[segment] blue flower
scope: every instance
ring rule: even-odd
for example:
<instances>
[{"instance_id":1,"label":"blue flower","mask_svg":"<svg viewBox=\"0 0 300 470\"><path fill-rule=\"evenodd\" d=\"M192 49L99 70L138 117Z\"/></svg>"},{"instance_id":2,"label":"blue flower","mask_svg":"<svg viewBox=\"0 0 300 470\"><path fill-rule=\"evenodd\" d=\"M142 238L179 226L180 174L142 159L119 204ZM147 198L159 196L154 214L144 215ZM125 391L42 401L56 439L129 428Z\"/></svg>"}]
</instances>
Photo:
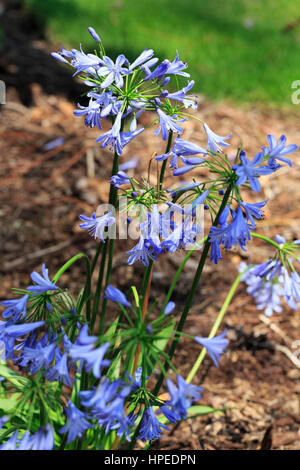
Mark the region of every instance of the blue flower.
<instances>
[{"instance_id":1,"label":"blue flower","mask_svg":"<svg viewBox=\"0 0 300 470\"><path fill-rule=\"evenodd\" d=\"M71 387L73 383L73 379L70 375L67 362L68 360L68 356L65 352L60 358L57 353L56 361L55 365L51 368L48 371L46 376L49 381L59 381L65 385L69 387Z\"/></svg>"},{"instance_id":2,"label":"blue flower","mask_svg":"<svg viewBox=\"0 0 300 470\"><path fill-rule=\"evenodd\" d=\"M250 230L248 225L243 216L243 213L240 205L237 209L236 214L232 209L232 213L233 221L229 225L226 223L221 224L221 227L212 226L209 233L209 238L210 242L217 242L220 244L224 244L225 249L231 249L232 246L239 245L245 252L246 240L251 240Z\"/></svg>"},{"instance_id":3,"label":"blue flower","mask_svg":"<svg viewBox=\"0 0 300 470\"><path fill-rule=\"evenodd\" d=\"M96 378L101 378L101 367L107 367L110 363L110 361L104 358L105 355L110 346L108 342L104 343L103 345L96 349L94 349L94 344L81 344L78 342L70 348L68 353L71 358L75 361L79 360L83 361L85 369L88 372L92 370L93 373Z\"/></svg>"},{"instance_id":4,"label":"blue flower","mask_svg":"<svg viewBox=\"0 0 300 470\"><path fill-rule=\"evenodd\" d=\"M170 190L167 189L167 192L170 193L170 194L173 200L177 195L185 194L184 193L186 192L200 186L201 184L201 182L194 182L192 183L191 183L180 186L177 188Z\"/></svg>"},{"instance_id":5,"label":"blue flower","mask_svg":"<svg viewBox=\"0 0 300 470\"><path fill-rule=\"evenodd\" d=\"M54 356L54 351L56 347L55 343L49 344L43 347L39 342L35 348L29 347L24 347L21 358L19 362L22 367L30 363L30 370L33 375L44 366L47 370L47 368L53 360Z\"/></svg>"},{"instance_id":6,"label":"blue flower","mask_svg":"<svg viewBox=\"0 0 300 470\"><path fill-rule=\"evenodd\" d=\"M195 337L195 340L205 348L216 366L218 367L218 362L220 359L221 354L223 354L225 349L228 345L228 341L225 337L227 333L225 329L220 335L211 338Z\"/></svg>"},{"instance_id":7,"label":"blue flower","mask_svg":"<svg viewBox=\"0 0 300 470\"><path fill-rule=\"evenodd\" d=\"M269 157L269 164L274 164L274 160L278 160L282 161L292 167L292 162L287 158L282 156L290 154L297 150L298 146L294 144L285 147L286 141L286 136L282 135L277 144L277 141L274 135L270 134L267 137L268 143L270 148L264 146L262 147L264 155Z\"/></svg>"},{"instance_id":8,"label":"blue flower","mask_svg":"<svg viewBox=\"0 0 300 470\"><path fill-rule=\"evenodd\" d=\"M30 333L40 327L44 325L46 323L43 321L37 321L39 322L27 323L12 325L10 325L5 328L5 331L7 335L14 338L26 335L26 334Z\"/></svg>"},{"instance_id":9,"label":"blue flower","mask_svg":"<svg viewBox=\"0 0 300 470\"><path fill-rule=\"evenodd\" d=\"M217 240L211 242L211 254L210 259L214 264L218 264L219 259L223 259L219 243Z\"/></svg>"},{"instance_id":10,"label":"blue flower","mask_svg":"<svg viewBox=\"0 0 300 470\"><path fill-rule=\"evenodd\" d=\"M101 43L101 40L99 36L93 27L89 27L88 30L92 37L96 42Z\"/></svg>"},{"instance_id":11,"label":"blue flower","mask_svg":"<svg viewBox=\"0 0 300 470\"><path fill-rule=\"evenodd\" d=\"M141 421L139 434L138 439L142 440L143 442L150 441L157 439L161 436L162 429L169 430L167 426L161 423L156 417L151 406L149 408L145 409Z\"/></svg>"},{"instance_id":12,"label":"blue flower","mask_svg":"<svg viewBox=\"0 0 300 470\"><path fill-rule=\"evenodd\" d=\"M170 400L165 403L170 406L172 411L178 415L179 415L180 419L185 419L187 416L187 412L188 408L192 405L193 401L201 399L200 393L204 388L187 383L182 376L178 375L177 378L177 386L169 379L166 380L169 396L170 394Z\"/></svg>"},{"instance_id":13,"label":"blue flower","mask_svg":"<svg viewBox=\"0 0 300 470\"><path fill-rule=\"evenodd\" d=\"M28 295L25 295L19 299L6 300L1 302L0 304L4 306L4 307L8 307L2 314L3 318L8 318L12 317L15 322L17 322L20 318L20 317L24 318L26 314L26 308L28 297Z\"/></svg>"},{"instance_id":14,"label":"blue flower","mask_svg":"<svg viewBox=\"0 0 300 470\"><path fill-rule=\"evenodd\" d=\"M195 144L185 140L178 137L175 140L174 145L171 150L171 151L166 154L163 154L156 157L156 161L162 161L166 159L171 155L170 168L176 169L178 165L178 158L180 158L183 163L187 165L194 165L199 164L204 162L205 160L199 157L196 161L189 159L189 160L182 158L194 155L201 153L205 155L206 150Z\"/></svg>"},{"instance_id":15,"label":"blue flower","mask_svg":"<svg viewBox=\"0 0 300 470\"><path fill-rule=\"evenodd\" d=\"M118 289L110 285L109 285L106 287L104 299L105 298L106 298L118 303L119 303L126 307L130 307L131 305L132 304L128 301L127 300L124 294Z\"/></svg>"},{"instance_id":16,"label":"blue flower","mask_svg":"<svg viewBox=\"0 0 300 470\"><path fill-rule=\"evenodd\" d=\"M190 107L194 109L198 108L197 107L197 104L194 98L185 96L188 92L193 86L195 82L193 80L189 82L188 82L187 86L180 90L176 92L171 93L167 90L165 90L161 93L161 97L170 99L182 102L184 104L185 108L189 108Z\"/></svg>"},{"instance_id":17,"label":"blue flower","mask_svg":"<svg viewBox=\"0 0 300 470\"><path fill-rule=\"evenodd\" d=\"M140 238L138 244L133 248L129 251L126 253L129 255L128 262L129 265L133 264L137 261L141 261L145 266L149 265L149 258L156 262L157 258L153 253L153 250L147 246L146 245L145 240L142 234L141 233Z\"/></svg>"},{"instance_id":18,"label":"blue flower","mask_svg":"<svg viewBox=\"0 0 300 470\"><path fill-rule=\"evenodd\" d=\"M100 58L93 54L86 54L81 51L74 49L71 51L66 51L64 48L60 54L65 57L72 57L71 63L73 67L77 69L74 75L76 75L84 71L89 72L95 73L96 71L103 62Z\"/></svg>"},{"instance_id":19,"label":"blue flower","mask_svg":"<svg viewBox=\"0 0 300 470\"><path fill-rule=\"evenodd\" d=\"M283 287L284 291L283 294L286 300L291 307L295 309L298 308L296 304L300 302L300 278L299 274L295 271L292 271L290 275L289 274L287 270L288 269L283 268Z\"/></svg>"},{"instance_id":20,"label":"blue flower","mask_svg":"<svg viewBox=\"0 0 300 470\"><path fill-rule=\"evenodd\" d=\"M68 400L68 406L65 410L67 417L67 421L66 425L62 427L59 431L60 434L67 433L68 435L67 440L67 444L73 441L77 438L82 438L88 428L92 427L91 423L86 419L86 414L79 410L72 402L73 401Z\"/></svg>"},{"instance_id":21,"label":"blue flower","mask_svg":"<svg viewBox=\"0 0 300 470\"><path fill-rule=\"evenodd\" d=\"M209 150L214 153L221 152L222 152L222 147L226 147L230 145L229 144L224 141L232 137L232 133L226 136L220 136L214 133L205 122L203 125L205 131L207 135L207 150Z\"/></svg>"},{"instance_id":22,"label":"blue flower","mask_svg":"<svg viewBox=\"0 0 300 470\"><path fill-rule=\"evenodd\" d=\"M265 200L265 201L254 203L241 202L241 205L244 209L246 214L247 222L251 223L250 224L250 228L255 230L256 225L254 220L254 216L257 219L262 219L264 218L264 214L262 210L261 209L265 206L268 201L269 200Z\"/></svg>"},{"instance_id":23,"label":"blue flower","mask_svg":"<svg viewBox=\"0 0 300 470\"><path fill-rule=\"evenodd\" d=\"M258 177L262 175L267 175L275 171L269 166L264 166L258 167L264 160L264 156L263 152L258 152L253 159L252 162L246 157L246 153L241 150L240 155L241 165L234 165L233 168L235 172L239 177L235 184L238 186L244 184L248 180L253 191L258 192L261 187L259 182Z\"/></svg>"},{"instance_id":24,"label":"blue flower","mask_svg":"<svg viewBox=\"0 0 300 470\"><path fill-rule=\"evenodd\" d=\"M0 450L17 450L18 436L18 431L15 431L11 437L5 443L0 446Z\"/></svg>"},{"instance_id":25,"label":"blue flower","mask_svg":"<svg viewBox=\"0 0 300 470\"><path fill-rule=\"evenodd\" d=\"M176 305L173 301L169 301L166 306L164 310L164 314L167 315L169 315L174 309Z\"/></svg>"},{"instance_id":26,"label":"blue flower","mask_svg":"<svg viewBox=\"0 0 300 470\"><path fill-rule=\"evenodd\" d=\"M121 185L130 183L130 179L129 177L124 171L120 170L117 174L111 177L110 182L116 189L119 189Z\"/></svg>"},{"instance_id":27,"label":"blue flower","mask_svg":"<svg viewBox=\"0 0 300 470\"><path fill-rule=\"evenodd\" d=\"M152 80L156 78L160 80L166 73L170 65L170 61L166 58L162 63L157 66L152 72L149 69L150 66L154 65L154 63L148 64L144 64L143 68L146 74L146 76L144 79L144 81Z\"/></svg>"},{"instance_id":28,"label":"blue flower","mask_svg":"<svg viewBox=\"0 0 300 470\"><path fill-rule=\"evenodd\" d=\"M125 146L134 138L142 132L143 132L144 128L141 128L131 132L124 132L116 131L112 127L112 129L105 133L100 136L96 141L98 143L102 142L100 146L103 148L110 146L111 149L115 150L118 155L121 155Z\"/></svg>"},{"instance_id":29,"label":"blue flower","mask_svg":"<svg viewBox=\"0 0 300 470\"><path fill-rule=\"evenodd\" d=\"M54 445L54 437L53 430L50 424L45 425L47 426L41 428L32 436L31 445L31 449L34 450L52 450Z\"/></svg>"},{"instance_id":30,"label":"blue flower","mask_svg":"<svg viewBox=\"0 0 300 470\"><path fill-rule=\"evenodd\" d=\"M104 242L104 233L105 227L110 227L115 223L115 219L112 215L112 212L108 212L108 213L100 217L96 217L95 211L90 218L84 215L80 215L79 218L85 222L78 226L82 229L87 229L90 234L94 237L94 239L98 238L100 241Z\"/></svg>"},{"instance_id":31,"label":"blue flower","mask_svg":"<svg viewBox=\"0 0 300 470\"><path fill-rule=\"evenodd\" d=\"M102 129L100 119L100 106L98 102L93 100L94 99L90 99L89 104L87 107L81 106L80 104L76 105L81 109L79 110L74 110L73 113L76 116L86 116L84 121L86 126L92 128L96 126L101 130Z\"/></svg>"},{"instance_id":32,"label":"blue flower","mask_svg":"<svg viewBox=\"0 0 300 470\"><path fill-rule=\"evenodd\" d=\"M31 275L31 278L35 285L30 286L26 289L34 294L32 295L42 294L40 293L46 292L50 290L57 290L58 288L57 286L50 281L48 274L48 268L47 270L44 263L42 266L42 276L38 273L34 271Z\"/></svg>"},{"instance_id":33,"label":"blue flower","mask_svg":"<svg viewBox=\"0 0 300 470\"><path fill-rule=\"evenodd\" d=\"M178 50L176 53L175 60L174 58L173 62L170 62L166 73L168 75L178 75L183 76L189 78L190 76L190 74L183 72L188 66L187 67L187 63L185 63L179 59Z\"/></svg>"},{"instance_id":34,"label":"blue flower","mask_svg":"<svg viewBox=\"0 0 300 470\"><path fill-rule=\"evenodd\" d=\"M143 64L148 61L153 57L154 51L151 49L145 49L129 67L130 70L132 70L137 67Z\"/></svg>"},{"instance_id":35,"label":"blue flower","mask_svg":"<svg viewBox=\"0 0 300 470\"><path fill-rule=\"evenodd\" d=\"M181 134L183 132L182 128L178 125L178 122L183 122L186 120L184 119L178 120L176 115L170 116L164 113L161 109L157 108L156 110L158 114L159 118L159 125L158 129L154 132L154 135L157 136L159 135L160 131L162 131L162 136L163 140L167 140L169 133L169 131L172 131L177 134Z\"/></svg>"},{"instance_id":36,"label":"blue flower","mask_svg":"<svg viewBox=\"0 0 300 470\"><path fill-rule=\"evenodd\" d=\"M103 56L102 61L103 65L97 70L97 75L101 77L106 77L104 81L102 82L101 87L102 89L109 87L114 81L120 89L123 85L124 81L122 75L127 75L131 73L131 71L124 67L123 68L124 63L128 62L124 55L122 54L117 57L115 64L108 56Z\"/></svg>"},{"instance_id":37,"label":"blue flower","mask_svg":"<svg viewBox=\"0 0 300 470\"><path fill-rule=\"evenodd\" d=\"M111 91L106 92L98 93L91 91L87 96L94 99L95 101L93 105L90 110L91 112L93 111L96 113L98 105L99 116L102 118L107 117L114 110L114 106L116 102L116 97L113 96L113 92ZM80 115L85 113L78 110L73 112L76 115ZM78 105L80 107L87 110L87 108L84 108ZM101 129L101 127L98 128Z\"/></svg>"}]
</instances>

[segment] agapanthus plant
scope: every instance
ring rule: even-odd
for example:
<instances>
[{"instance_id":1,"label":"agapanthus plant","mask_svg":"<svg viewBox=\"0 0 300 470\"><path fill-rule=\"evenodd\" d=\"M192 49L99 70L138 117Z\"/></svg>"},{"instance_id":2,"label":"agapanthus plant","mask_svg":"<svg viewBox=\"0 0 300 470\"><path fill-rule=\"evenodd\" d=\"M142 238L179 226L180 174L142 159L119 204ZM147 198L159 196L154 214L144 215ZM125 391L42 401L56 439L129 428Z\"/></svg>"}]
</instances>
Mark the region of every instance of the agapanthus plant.
<instances>
[{"instance_id":1,"label":"agapanthus plant","mask_svg":"<svg viewBox=\"0 0 300 470\"><path fill-rule=\"evenodd\" d=\"M221 137L203 121L205 142L202 146L184 139L184 123L190 116L187 110L196 108L196 99L189 94L194 84L187 72L187 64L180 60L177 52L174 60L166 59L159 63L152 49L145 49L131 64L123 53L114 59L107 56L98 33L90 26L89 31L99 50L86 54L82 49L63 50L52 54L54 58L72 67L74 76L83 81L87 88L88 105L79 104L73 115L84 118L84 124L101 132L103 120L111 123L110 129L96 137L96 144L113 150L108 209L100 214L96 208L89 214L79 214L79 227L92 237L97 248L93 259L81 253L68 260L52 279L44 263L41 271L30 274L33 284L25 289L15 289L16 297L0 302L4 308L0 322L1 355L0 372L0 450L101 449L135 448L137 439L147 448L153 440L163 437L172 424L196 415L201 405L193 406L201 397L202 387L192 383L207 352L215 366L222 366L222 356L228 345L226 330L219 331L225 312L240 281L247 282L248 292L268 315L281 311L282 297L293 310L300 302L300 277L296 269L299 258L299 240L288 242L278 235L274 241L255 233L267 201L248 202L243 199L246 190L257 192L261 189L260 177L280 170L282 164L293 165L285 156L297 150L297 145L286 145L286 136L281 136L278 142L272 134L267 137L269 147L264 147L252 159L239 147L233 164L224 151L230 144L231 133ZM256 265L243 265L207 338L201 331L194 337L184 333L184 326L199 285L205 261L218 263L226 250L238 249L247 250L253 236L273 245L276 250L273 258ZM134 227L135 241L127 245L128 264L143 263L144 273L139 286L131 286L125 294L112 284L111 277L117 219L122 216L120 226ZM129 160L119 167L119 156L133 139L141 139L145 127L138 124L139 116L146 111L155 136L166 143L165 151L149 161L149 179L130 176L129 170L136 167L137 162ZM185 256L170 285L163 303L150 302L151 280L157 260L184 251ZM173 360L176 347L187 338L194 340L199 346L199 355L187 377L183 377ZM184 307L175 304L173 296L177 281L185 264L192 255L199 262ZM60 277L76 262L85 261L86 278L77 297L67 289L60 287ZM164 179L167 163L173 173L174 183L166 187ZM194 169L207 168L210 176L205 181ZM151 164L156 166L156 182L150 182ZM189 173L190 181L182 181L180 176Z\"/></svg>"}]
</instances>

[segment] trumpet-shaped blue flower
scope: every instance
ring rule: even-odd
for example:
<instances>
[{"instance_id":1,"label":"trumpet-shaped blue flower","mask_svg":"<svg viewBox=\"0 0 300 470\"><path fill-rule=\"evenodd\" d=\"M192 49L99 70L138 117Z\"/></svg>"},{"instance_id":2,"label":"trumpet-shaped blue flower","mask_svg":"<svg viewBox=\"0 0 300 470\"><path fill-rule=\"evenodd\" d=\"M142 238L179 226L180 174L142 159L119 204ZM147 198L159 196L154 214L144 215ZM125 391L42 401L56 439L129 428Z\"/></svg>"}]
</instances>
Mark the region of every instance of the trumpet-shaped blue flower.
<instances>
[{"instance_id":1,"label":"trumpet-shaped blue flower","mask_svg":"<svg viewBox=\"0 0 300 470\"><path fill-rule=\"evenodd\" d=\"M53 430L50 424L45 425L47 426L41 428L32 436L31 443L31 449L34 450L52 450L54 446L54 437Z\"/></svg>"},{"instance_id":2,"label":"trumpet-shaped blue flower","mask_svg":"<svg viewBox=\"0 0 300 470\"><path fill-rule=\"evenodd\" d=\"M25 295L19 299L6 300L1 302L0 304L5 307L9 307L2 313L3 318L13 318L13 319L16 323L20 318L24 318L26 314L26 309L28 297L27 293L26 295Z\"/></svg>"},{"instance_id":3,"label":"trumpet-shaped blue flower","mask_svg":"<svg viewBox=\"0 0 300 470\"><path fill-rule=\"evenodd\" d=\"M264 214L262 210L261 209L265 206L268 201L269 200L265 200L265 201L254 203L241 202L241 205L245 211L247 220L250 224L250 229L255 229L256 225L254 219L254 218L258 219L262 219L264 218Z\"/></svg>"},{"instance_id":4,"label":"trumpet-shaped blue flower","mask_svg":"<svg viewBox=\"0 0 300 470\"><path fill-rule=\"evenodd\" d=\"M156 262L157 258L155 254L153 254L153 250L145 243L145 239L141 233L139 241L136 246L126 253L129 255L128 262L129 265L133 264L137 261L141 261L145 266L149 266L149 258Z\"/></svg>"},{"instance_id":5,"label":"trumpet-shaped blue flower","mask_svg":"<svg viewBox=\"0 0 300 470\"><path fill-rule=\"evenodd\" d=\"M76 344L71 347L69 351L69 356L75 361L79 360L83 361L85 369L88 372L92 370L93 374L96 378L101 378L101 368L106 367L110 364L110 360L104 359L104 357L109 347L109 343L107 342L95 350L93 344L89 344L85 345Z\"/></svg>"},{"instance_id":6,"label":"trumpet-shaped blue flower","mask_svg":"<svg viewBox=\"0 0 300 470\"><path fill-rule=\"evenodd\" d=\"M46 323L43 321L40 321L31 323L26 323L11 325L7 326L5 329L6 334L11 337L15 338L23 336L31 332L44 325Z\"/></svg>"},{"instance_id":7,"label":"trumpet-shaped blue flower","mask_svg":"<svg viewBox=\"0 0 300 470\"><path fill-rule=\"evenodd\" d=\"M73 113L76 116L85 116L85 120L84 121L86 126L92 128L96 126L101 130L102 129L100 119L100 107L98 102L93 100L94 99L90 99L89 104L87 107L81 106L80 104L76 105L81 109L74 110Z\"/></svg>"},{"instance_id":8,"label":"trumpet-shaped blue flower","mask_svg":"<svg viewBox=\"0 0 300 470\"><path fill-rule=\"evenodd\" d=\"M111 227L115 222L115 217L112 216L112 212L108 212L108 213L100 217L96 217L96 213L95 212L89 217L80 214L79 218L85 222L78 226L82 229L87 229L90 234L94 239L98 238L100 241L104 242L104 233L105 227Z\"/></svg>"},{"instance_id":9,"label":"trumpet-shaped blue flower","mask_svg":"<svg viewBox=\"0 0 300 470\"><path fill-rule=\"evenodd\" d=\"M121 185L130 183L130 179L129 177L124 171L120 170L117 174L111 177L110 182L116 189L119 189Z\"/></svg>"},{"instance_id":10,"label":"trumpet-shaped blue flower","mask_svg":"<svg viewBox=\"0 0 300 470\"><path fill-rule=\"evenodd\" d=\"M226 348L228 344L228 340L225 338L226 334L226 330L224 330L220 335L211 338L195 337L195 340L205 348L216 366L218 367L218 362L220 359L221 354L223 354L225 349Z\"/></svg>"},{"instance_id":11,"label":"trumpet-shaped blue flower","mask_svg":"<svg viewBox=\"0 0 300 470\"><path fill-rule=\"evenodd\" d=\"M73 383L73 379L70 375L68 365L68 355L65 353L59 356L57 353L56 361L55 365L49 369L46 376L49 381L58 381L69 387L71 387Z\"/></svg>"},{"instance_id":12,"label":"trumpet-shaped blue flower","mask_svg":"<svg viewBox=\"0 0 300 470\"><path fill-rule=\"evenodd\" d=\"M100 146L103 148L110 146L111 149L115 150L118 155L121 155L125 146L134 138L142 132L143 132L144 128L141 128L131 132L117 132L112 129L105 133L100 136L96 141L98 143L102 142Z\"/></svg>"},{"instance_id":13,"label":"trumpet-shaped blue flower","mask_svg":"<svg viewBox=\"0 0 300 470\"><path fill-rule=\"evenodd\" d=\"M131 65L130 63L129 69L132 70L137 67L143 64L148 61L153 57L154 51L151 49L145 49L135 60Z\"/></svg>"},{"instance_id":14,"label":"trumpet-shaped blue flower","mask_svg":"<svg viewBox=\"0 0 300 470\"><path fill-rule=\"evenodd\" d=\"M67 433L67 444L73 441L77 438L82 438L88 428L92 427L91 423L86 419L86 414L81 411L74 405L72 401L68 400L68 406L65 411L67 418L67 423L59 431L60 434Z\"/></svg>"},{"instance_id":15,"label":"trumpet-shaped blue flower","mask_svg":"<svg viewBox=\"0 0 300 470\"><path fill-rule=\"evenodd\" d=\"M50 290L57 290L58 288L57 286L50 281L48 274L48 270L43 263L42 268L42 276L38 273L34 271L31 275L31 278L35 285L30 286L26 289L34 294L32 295L37 295L46 292Z\"/></svg>"},{"instance_id":16,"label":"trumpet-shaped blue flower","mask_svg":"<svg viewBox=\"0 0 300 470\"><path fill-rule=\"evenodd\" d=\"M197 108L197 104L195 98L186 96L188 92L193 86L195 82L193 80L189 82L188 82L187 86L180 90L176 92L171 93L167 90L165 90L161 93L161 97L181 102L184 104L185 108L191 108L195 109Z\"/></svg>"},{"instance_id":17,"label":"trumpet-shaped blue flower","mask_svg":"<svg viewBox=\"0 0 300 470\"><path fill-rule=\"evenodd\" d=\"M185 120L186 119L181 119L179 120L176 115L170 116L165 113L159 108L156 109L156 110L159 117L159 127L154 133L155 136L158 136L161 130L163 140L167 140L169 133L169 131L172 131L177 134L181 134L184 130L177 124L180 122L184 122Z\"/></svg>"},{"instance_id":18,"label":"trumpet-shaped blue flower","mask_svg":"<svg viewBox=\"0 0 300 470\"><path fill-rule=\"evenodd\" d=\"M132 304L128 301L127 300L125 295L118 289L110 285L106 287L105 294L104 298L106 298L118 303L119 303L126 307L130 307L131 305Z\"/></svg>"},{"instance_id":19,"label":"trumpet-shaped blue flower","mask_svg":"<svg viewBox=\"0 0 300 470\"><path fill-rule=\"evenodd\" d=\"M182 376L178 375L177 378L177 386L169 379L166 380L168 391L170 396L170 400L165 403L170 406L172 411L178 415L181 419L185 419L187 416L187 412L188 408L192 405L193 401L201 399L201 395L200 393L204 388L187 383Z\"/></svg>"},{"instance_id":20,"label":"trumpet-shaped blue flower","mask_svg":"<svg viewBox=\"0 0 300 470\"><path fill-rule=\"evenodd\" d=\"M151 441L157 439L162 435L162 429L169 430L169 428L158 420L153 411L151 406L145 410L141 419L140 430L138 438L144 442Z\"/></svg>"},{"instance_id":21,"label":"trumpet-shaped blue flower","mask_svg":"<svg viewBox=\"0 0 300 470\"><path fill-rule=\"evenodd\" d=\"M78 75L78 73L85 72L90 72L95 75L96 71L103 62L99 57L93 54L86 54L82 51L79 51L73 48L72 51L67 51L64 48L60 54L64 57L71 58L71 63L73 67L77 69L73 76Z\"/></svg>"},{"instance_id":22,"label":"trumpet-shaped blue flower","mask_svg":"<svg viewBox=\"0 0 300 470\"><path fill-rule=\"evenodd\" d=\"M194 165L199 164L204 162L205 160L201 158L197 158L197 160L185 159L182 157L189 157L200 153L205 154L206 150L195 144L185 140L178 137L175 140L174 145L171 150L171 151L166 154L163 154L156 157L156 161L161 161L165 160L171 156L170 164L170 168L176 169L178 166L178 158L180 158L182 162L186 165Z\"/></svg>"},{"instance_id":23,"label":"trumpet-shaped blue flower","mask_svg":"<svg viewBox=\"0 0 300 470\"><path fill-rule=\"evenodd\" d=\"M222 152L222 147L226 147L230 145L229 143L228 143L224 141L232 137L232 133L226 136L220 136L214 133L205 122L203 126L207 136L207 150L209 150L214 153L221 152Z\"/></svg>"},{"instance_id":24,"label":"trumpet-shaped blue flower","mask_svg":"<svg viewBox=\"0 0 300 470\"><path fill-rule=\"evenodd\" d=\"M251 239L250 231L249 226L243 217L243 213L240 205L237 209L236 214L232 209L232 213L233 219L231 224L221 224L221 227L212 226L209 233L209 240L212 242L218 242L219 244L223 244L226 249L230 249L232 246L239 245L245 252L246 241Z\"/></svg>"}]
</instances>

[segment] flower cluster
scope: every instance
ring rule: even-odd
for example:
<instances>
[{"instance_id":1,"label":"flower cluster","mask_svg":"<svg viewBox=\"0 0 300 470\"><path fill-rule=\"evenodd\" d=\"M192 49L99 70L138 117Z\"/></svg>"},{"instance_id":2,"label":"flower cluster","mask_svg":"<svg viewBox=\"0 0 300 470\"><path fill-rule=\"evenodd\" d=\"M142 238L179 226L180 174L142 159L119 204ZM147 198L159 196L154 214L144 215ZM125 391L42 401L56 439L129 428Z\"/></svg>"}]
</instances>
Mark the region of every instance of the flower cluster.
<instances>
[{"instance_id":1,"label":"flower cluster","mask_svg":"<svg viewBox=\"0 0 300 470\"><path fill-rule=\"evenodd\" d=\"M247 291L254 299L258 309L263 310L267 316L272 316L274 312L280 313L282 310L282 300L283 298L292 309L297 309L300 299L300 277L292 263L293 259L297 259L297 252L299 252L300 241L297 240L292 243L287 243L284 237L276 235L275 239L279 246L277 256L262 263L248 267L243 261L239 268L240 272L244 273L241 280L247 284Z\"/></svg>"},{"instance_id":2,"label":"flower cluster","mask_svg":"<svg viewBox=\"0 0 300 470\"><path fill-rule=\"evenodd\" d=\"M178 53L173 61L166 59L160 63L155 57L152 49L145 49L131 64L123 53L114 61L106 55L100 38L93 28L89 28L89 32L99 45L99 54L86 54L81 50L67 50L63 47L61 51L51 54L56 59L70 65L75 69L74 75L82 79L91 90L86 94L90 101L87 106L78 105L78 109L73 112L77 116L85 116L85 126L101 128L101 120L110 116L113 122L111 129L100 136L97 141L103 147L111 146L120 156L127 144L144 130L143 128L137 129L137 118L145 111L150 110L157 113L158 127L154 135L162 134L162 138L166 141L170 130L180 135L183 131L179 124L186 119L180 117L180 110L188 108L196 108L196 100L188 95L195 82L190 80L182 89L175 92L170 92L165 88L173 76L189 78L189 74L185 71L188 65L179 59ZM128 131L124 130L125 120L130 121Z\"/></svg>"}]
</instances>

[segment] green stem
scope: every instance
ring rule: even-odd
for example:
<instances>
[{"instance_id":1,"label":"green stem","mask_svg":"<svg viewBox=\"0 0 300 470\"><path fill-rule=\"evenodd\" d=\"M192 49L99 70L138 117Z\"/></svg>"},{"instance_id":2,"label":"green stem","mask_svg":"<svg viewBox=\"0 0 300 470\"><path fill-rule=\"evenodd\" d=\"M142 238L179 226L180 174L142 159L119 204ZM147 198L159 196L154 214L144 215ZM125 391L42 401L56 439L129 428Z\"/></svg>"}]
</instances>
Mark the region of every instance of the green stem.
<instances>
[{"instance_id":1,"label":"green stem","mask_svg":"<svg viewBox=\"0 0 300 470\"><path fill-rule=\"evenodd\" d=\"M105 285L107 286L110 280L111 271L112 265L113 249L114 245L114 239L109 240L108 236L105 240L103 250L101 262L100 264L98 278L94 301L92 319L92 327L94 327L96 317L98 310L102 287L106 261L107 255L107 249L109 244L109 259L107 268L106 281ZM109 195L109 204L112 205L116 208L117 198L117 189L111 184ZM114 156L112 171L112 176L117 175L119 164L119 156L115 151ZM100 320L100 328L103 327L106 308L106 299L104 299L103 302ZM99 247L95 256L96 258L99 250L100 251Z\"/></svg>"},{"instance_id":2,"label":"green stem","mask_svg":"<svg viewBox=\"0 0 300 470\"><path fill-rule=\"evenodd\" d=\"M241 278L245 273L251 266L245 270L238 275L235 280L231 287L225 300L215 322L209 334L208 338L211 338L215 336L227 310L238 287L240 283ZM196 374L201 364L202 363L207 352L206 348L203 348L200 353L195 363L186 380L187 383L190 383Z\"/></svg>"},{"instance_id":3,"label":"green stem","mask_svg":"<svg viewBox=\"0 0 300 470\"><path fill-rule=\"evenodd\" d=\"M161 191L163 182L166 166L168 159L165 159L162 164L160 175L159 184L159 188ZM166 153L168 153L170 151L172 143L173 133L172 131L169 131L169 135L167 145L165 154Z\"/></svg>"},{"instance_id":4,"label":"green stem","mask_svg":"<svg viewBox=\"0 0 300 470\"><path fill-rule=\"evenodd\" d=\"M210 242L207 237L203 250L194 279L189 295L177 327L177 333L180 333L183 329L185 322L193 301L200 279L210 247ZM232 188L232 184L229 184L223 199L217 215L212 225L215 226L218 224L218 220L224 209L230 196ZM169 358L165 362L164 366L165 372L167 372L171 361L173 357L179 341L180 335L177 334L172 343L168 354ZM163 381L165 376L164 372L161 372L153 393L156 395L158 394Z\"/></svg>"},{"instance_id":5,"label":"green stem","mask_svg":"<svg viewBox=\"0 0 300 470\"><path fill-rule=\"evenodd\" d=\"M185 257L178 269L174 277L169 289L162 308L162 312L164 312L166 306L170 299L182 270L188 260L194 252L196 248L192 248L189 252ZM206 241L207 237L206 235L199 243L199 245Z\"/></svg>"},{"instance_id":6,"label":"green stem","mask_svg":"<svg viewBox=\"0 0 300 470\"><path fill-rule=\"evenodd\" d=\"M274 246L279 250L281 250L281 249L280 245L271 239L267 237L254 232L251 232L251 234L253 237L261 239Z\"/></svg>"},{"instance_id":7,"label":"green stem","mask_svg":"<svg viewBox=\"0 0 300 470\"><path fill-rule=\"evenodd\" d=\"M63 265L55 275L52 282L55 284L66 270L70 268L70 266L79 260L83 258L86 264L86 270L87 274L85 287L79 306L79 310L80 312L86 300L86 313L87 321L90 322L91 294L91 270L89 258L83 252L74 256Z\"/></svg>"}]
</instances>

